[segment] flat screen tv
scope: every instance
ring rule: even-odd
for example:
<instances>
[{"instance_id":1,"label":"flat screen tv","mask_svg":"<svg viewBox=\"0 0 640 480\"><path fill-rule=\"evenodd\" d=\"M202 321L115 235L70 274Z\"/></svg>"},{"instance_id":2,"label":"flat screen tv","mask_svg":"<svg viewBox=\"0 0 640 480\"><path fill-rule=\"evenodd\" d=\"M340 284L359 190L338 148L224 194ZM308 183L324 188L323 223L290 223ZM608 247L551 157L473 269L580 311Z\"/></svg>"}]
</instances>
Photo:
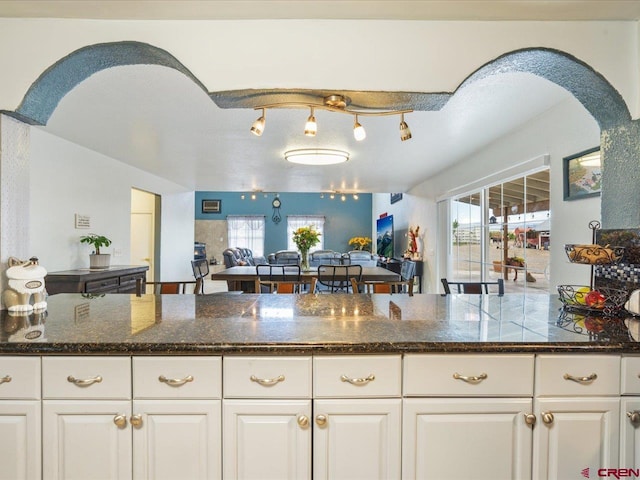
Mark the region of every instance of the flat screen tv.
<instances>
[{"instance_id":1,"label":"flat screen tv","mask_svg":"<svg viewBox=\"0 0 640 480\"><path fill-rule=\"evenodd\" d=\"M382 257L393 258L394 254L394 239L393 214L382 218L377 219L377 235L376 244L377 246L376 251L378 255Z\"/></svg>"}]
</instances>

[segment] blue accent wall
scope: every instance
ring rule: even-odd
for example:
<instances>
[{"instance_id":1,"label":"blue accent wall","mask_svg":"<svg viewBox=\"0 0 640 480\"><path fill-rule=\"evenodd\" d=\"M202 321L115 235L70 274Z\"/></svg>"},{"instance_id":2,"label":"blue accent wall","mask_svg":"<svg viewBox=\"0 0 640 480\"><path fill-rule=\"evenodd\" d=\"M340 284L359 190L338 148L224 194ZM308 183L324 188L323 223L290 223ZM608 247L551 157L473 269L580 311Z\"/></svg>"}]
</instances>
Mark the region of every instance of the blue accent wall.
<instances>
[{"instance_id":1,"label":"blue accent wall","mask_svg":"<svg viewBox=\"0 0 640 480\"><path fill-rule=\"evenodd\" d=\"M280 210L281 221L277 224L272 221L273 208L272 201L275 195L271 193L256 193L256 200L251 200L251 193L244 193L245 199L241 199L242 192L225 192L195 191L195 220L225 220L228 215L264 215L266 220L265 243L265 254L270 253L287 248L287 215L325 215L325 229L324 248L340 252L346 252L353 249L347 243L352 236L368 236L375 239L372 233L372 194L360 194L357 201L348 193L344 202L337 194L333 200L326 193L322 199L319 193L280 193L279 197L282 203ZM213 200L221 200L221 213L217 214L202 213L202 199Z\"/></svg>"}]
</instances>

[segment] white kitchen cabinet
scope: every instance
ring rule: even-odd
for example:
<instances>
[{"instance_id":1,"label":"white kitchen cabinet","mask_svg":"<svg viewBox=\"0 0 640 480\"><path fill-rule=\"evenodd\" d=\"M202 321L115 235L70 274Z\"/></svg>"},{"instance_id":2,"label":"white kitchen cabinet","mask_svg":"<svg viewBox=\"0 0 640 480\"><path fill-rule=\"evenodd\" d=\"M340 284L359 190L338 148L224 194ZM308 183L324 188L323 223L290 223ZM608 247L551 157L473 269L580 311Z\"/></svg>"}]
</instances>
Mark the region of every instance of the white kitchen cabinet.
<instances>
[{"instance_id":1,"label":"white kitchen cabinet","mask_svg":"<svg viewBox=\"0 0 640 480\"><path fill-rule=\"evenodd\" d=\"M621 391L623 396L621 400L620 417L620 467L638 469L640 466L640 357L635 356L631 357L623 357L622 361L621 376Z\"/></svg>"},{"instance_id":2,"label":"white kitchen cabinet","mask_svg":"<svg viewBox=\"0 0 640 480\"><path fill-rule=\"evenodd\" d=\"M435 480L458 479L490 480L497 479L523 479L531 477L531 455L532 439L531 426L526 423L525 415L530 414L532 407L532 398L413 398L404 400L403 445L403 479L431 479Z\"/></svg>"},{"instance_id":3,"label":"white kitchen cabinet","mask_svg":"<svg viewBox=\"0 0 640 480\"><path fill-rule=\"evenodd\" d=\"M140 478L149 479L220 479L221 472L221 359L217 357L154 357L134 358L132 380L132 359L128 357L52 357L43 359L43 398L44 435L43 478L48 479L90 479L95 478L118 479Z\"/></svg>"},{"instance_id":4,"label":"white kitchen cabinet","mask_svg":"<svg viewBox=\"0 0 640 480\"><path fill-rule=\"evenodd\" d=\"M318 480L323 479L364 480L400 478L401 466L401 449L402 437L401 433L402 401L398 398L381 399L326 399L314 400L314 453L313 479Z\"/></svg>"},{"instance_id":5,"label":"white kitchen cabinet","mask_svg":"<svg viewBox=\"0 0 640 480\"><path fill-rule=\"evenodd\" d=\"M224 359L223 442L223 475L225 479L262 480L311 479L311 418L312 414L311 405L311 357L228 357Z\"/></svg>"},{"instance_id":6,"label":"white kitchen cabinet","mask_svg":"<svg viewBox=\"0 0 640 480\"><path fill-rule=\"evenodd\" d=\"M538 419L534 434L533 478L574 478L583 471L596 472L602 468L617 468L619 464L620 408L620 357L599 355L541 355L536 358L536 397L534 401L534 411Z\"/></svg>"},{"instance_id":7,"label":"white kitchen cabinet","mask_svg":"<svg viewBox=\"0 0 640 480\"><path fill-rule=\"evenodd\" d=\"M255 399L239 400L225 400L223 429L224 433L223 450L224 479L259 480L282 480L307 479L311 478L311 400L278 399L266 400Z\"/></svg>"},{"instance_id":8,"label":"white kitchen cabinet","mask_svg":"<svg viewBox=\"0 0 640 480\"><path fill-rule=\"evenodd\" d=\"M43 401L43 479L48 480L71 480L108 479L119 480L130 479L132 474L131 431L127 426L127 420L131 414L131 400L75 400L71 401L59 400Z\"/></svg>"},{"instance_id":9,"label":"white kitchen cabinet","mask_svg":"<svg viewBox=\"0 0 640 480\"><path fill-rule=\"evenodd\" d=\"M338 356L314 358L314 413L313 478L317 480L324 479L364 480L401 478L402 414L401 386L402 370L402 360L399 355L375 356Z\"/></svg>"},{"instance_id":10,"label":"white kitchen cabinet","mask_svg":"<svg viewBox=\"0 0 640 480\"><path fill-rule=\"evenodd\" d=\"M16 357L0 357L0 439L1 443L0 454L0 480L12 480L39 479L41 474L41 450L40 357Z\"/></svg>"}]
</instances>

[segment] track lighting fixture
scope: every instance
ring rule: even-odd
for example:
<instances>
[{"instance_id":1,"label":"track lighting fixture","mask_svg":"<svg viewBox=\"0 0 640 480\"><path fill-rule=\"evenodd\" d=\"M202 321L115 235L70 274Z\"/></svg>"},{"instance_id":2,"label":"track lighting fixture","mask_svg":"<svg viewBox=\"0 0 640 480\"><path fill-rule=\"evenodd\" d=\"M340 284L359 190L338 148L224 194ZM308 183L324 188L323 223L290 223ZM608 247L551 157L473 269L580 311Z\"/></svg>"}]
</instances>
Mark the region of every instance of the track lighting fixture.
<instances>
[{"instance_id":1,"label":"track lighting fixture","mask_svg":"<svg viewBox=\"0 0 640 480\"><path fill-rule=\"evenodd\" d=\"M355 115L353 133L356 141L361 141L365 139L366 137L366 131L358 121L358 116L357 114Z\"/></svg>"},{"instance_id":2,"label":"track lighting fixture","mask_svg":"<svg viewBox=\"0 0 640 480\"><path fill-rule=\"evenodd\" d=\"M410 130L407 124L404 119L404 113L401 114L400 131L400 135L401 141L405 141L411 139L412 135Z\"/></svg>"},{"instance_id":3,"label":"track lighting fixture","mask_svg":"<svg viewBox=\"0 0 640 480\"><path fill-rule=\"evenodd\" d=\"M305 127L304 134L307 136L315 136L317 132L317 125L316 120L314 116L314 108L312 105L310 108L310 115L307 120Z\"/></svg>"},{"instance_id":4,"label":"track lighting fixture","mask_svg":"<svg viewBox=\"0 0 640 480\"><path fill-rule=\"evenodd\" d=\"M257 136L261 136L264 130L266 121L265 118L265 110L263 107L262 112L262 114L253 124L250 130L253 134Z\"/></svg>"},{"instance_id":5,"label":"track lighting fixture","mask_svg":"<svg viewBox=\"0 0 640 480\"><path fill-rule=\"evenodd\" d=\"M337 95L325 96L322 103L287 102L268 104L254 107L255 110L262 110L262 115L256 120L251 128L251 132L260 137L265 127L265 111L268 109L278 109L306 108L310 109L310 114L306 121L304 134L308 136L315 136L317 132L317 123L314 114L315 109L324 110L337 113L349 114L354 116L354 123L353 130L354 138L358 141L366 139L366 132L358 120L358 116L378 116L401 115L400 132L401 140L405 141L412 138L411 132L407 124L404 119L404 114L412 112L414 110L355 110L348 107L351 100L347 96Z\"/></svg>"}]
</instances>

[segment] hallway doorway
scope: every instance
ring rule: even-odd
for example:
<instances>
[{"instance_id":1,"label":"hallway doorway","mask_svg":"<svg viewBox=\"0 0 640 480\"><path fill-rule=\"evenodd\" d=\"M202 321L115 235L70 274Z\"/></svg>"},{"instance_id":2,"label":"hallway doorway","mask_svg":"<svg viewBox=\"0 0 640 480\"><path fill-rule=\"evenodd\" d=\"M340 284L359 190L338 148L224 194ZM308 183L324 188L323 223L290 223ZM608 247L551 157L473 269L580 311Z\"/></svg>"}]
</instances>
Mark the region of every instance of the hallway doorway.
<instances>
[{"instance_id":1,"label":"hallway doorway","mask_svg":"<svg viewBox=\"0 0 640 480\"><path fill-rule=\"evenodd\" d=\"M132 188L131 193L131 236L130 240L131 250L131 263L134 265L148 265L149 269L147 273L147 281L155 281L157 274L156 248L159 217L158 213L160 197L155 194Z\"/></svg>"}]
</instances>

